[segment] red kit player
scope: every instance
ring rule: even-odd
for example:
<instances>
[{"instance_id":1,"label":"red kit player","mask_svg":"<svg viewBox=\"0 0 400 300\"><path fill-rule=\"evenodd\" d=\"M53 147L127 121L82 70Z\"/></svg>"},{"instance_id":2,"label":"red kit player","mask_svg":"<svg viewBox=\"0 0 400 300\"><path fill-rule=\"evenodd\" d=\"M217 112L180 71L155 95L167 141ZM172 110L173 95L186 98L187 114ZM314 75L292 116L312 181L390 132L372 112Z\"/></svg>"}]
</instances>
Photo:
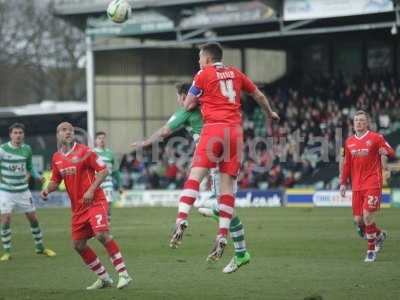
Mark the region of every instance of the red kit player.
<instances>
[{"instance_id":1,"label":"red kit player","mask_svg":"<svg viewBox=\"0 0 400 300\"><path fill-rule=\"evenodd\" d=\"M188 225L187 218L189 212L199 193L199 184L208 173L209 169L218 167L220 172L219 221L219 230L213 249L207 259L216 261L222 256L224 248L227 242L226 238L231 219L233 215L235 200L233 191L234 179L239 173L243 148L243 137L241 111L241 92L244 91L250 94L261 107L266 115L272 119L279 120L279 116L272 109L266 97L254 84L248 77L236 68L229 66L225 66L222 62L223 52L221 46L216 43L209 43L200 47L199 62L201 70L196 75L184 103L185 108L189 110L200 105L204 123L200 138L193 157L191 170L179 200L179 205L175 228L170 241L170 246L175 249L181 242L184 232Z\"/></svg>"},{"instance_id":2,"label":"red kit player","mask_svg":"<svg viewBox=\"0 0 400 300\"><path fill-rule=\"evenodd\" d=\"M57 126L57 137L58 141L61 146L60 150L53 155L52 162L52 175L51 180L47 187L41 193L42 198L46 200L49 193L55 191L63 179L71 202L72 216L71 225L73 245L85 263L99 277L96 283L86 288L90 290L103 288L111 286L113 282L111 278L95 253L87 244L87 240L94 237L101 242L106 249L111 261L119 275L117 288L122 288L129 284L132 280L127 271L124 261L117 244L109 234L108 219L108 204L102 189L98 187L104 180L108 174L107 168L105 164L97 155L93 150L86 146L75 142L73 126L70 123L64 122Z\"/></svg>"},{"instance_id":3,"label":"red kit player","mask_svg":"<svg viewBox=\"0 0 400 300\"><path fill-rule=\"evenodd\" d=\"M394 151L381 135L368 130L369 124L369 115L364 111L359 111L355 113L354 124L355 135L348 137L345 143L344 159L340 181L340 192L343 197L345 196L347 181L351 178L352 188L352 205L354 220L366 237L368 241L368 251L364 262L372 262L376 260L376 254L381 248L386 237L386 233L378 228L374 221L375 212L379 211L382 191L382 171L381 156L394 156Z\"/></svg>"}]
</instances>

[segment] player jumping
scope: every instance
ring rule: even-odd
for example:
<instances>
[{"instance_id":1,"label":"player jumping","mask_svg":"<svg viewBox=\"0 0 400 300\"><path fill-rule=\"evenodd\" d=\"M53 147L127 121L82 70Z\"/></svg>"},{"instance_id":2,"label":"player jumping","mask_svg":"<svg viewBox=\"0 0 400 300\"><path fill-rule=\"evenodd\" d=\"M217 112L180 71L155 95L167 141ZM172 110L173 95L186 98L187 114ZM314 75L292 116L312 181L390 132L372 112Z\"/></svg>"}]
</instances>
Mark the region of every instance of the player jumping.
<instances>
[{"instance_id":1,"label":"player jumping","mask_svg":"<svg viewBox=\"0 0 400 300\"><path fill-rule=\"evenodd\" d=\"M63 179L71 201L72 219L72 234L73 246L82 258L86 265L99 277L97 281L87 288L89 290L100 289L112 286L113 281L108 273L93 250L87 245L87 241L94 236L105 247L113 265L119 276L117 288L120 289L128 285L132 280L129 275L118 245L110 235L107 216L108 206L103 190L99 186L104 181L108 174L107 168L104 162L89 147L75 142L73 126L67 122L63 122L57 126L57 138L61 147L59 151L54 154L52 160L52 176L48 185L41 193L42 198L46 200L49 193L55 191Z\"/></svg>"},{"instance_id":2,"label":"player jumping","mask_svg":"<svg viewBox=\"0 0 400 300\"><path fill-rule=\"evenodd\" d=\"M11 259L11 230L10 226L11 220L11 214L14 208L19 209L25 213L26 217L30 224L32 236L34 240L36 253L51 257L56 256L55 252L44 247L41 231L33 202L31 193L28 188L28 181L30 176L41 181L42 177L35 172L32 163L32 151L30 145L24 144L25 126L19 123L14 123L9 128L10 141L0 146L0 198L1 228L0 233L3 246L5 253L1 256L0 261L7 261Z\"/></svg>"},{"instance_id":3,"label":"player jumping","mask_svg":"<svg viewBox=\"0 0 400 300\"><path fill-rule=\"evenodd\" d=\"M394 156L394 151L391 147L380 134L368 130L369 126L369 115L364 111L361 110L356 112L353 122L354 124L355 135L348 137L345 143L344 158L340 183L340 192L342 197L345 197L347 180L351 178L352 188L352 207L354 220L359 227L361 232L365 232L366 237L368 241L368 249L364 262L374 262L376 259L376 253L381 249L386 238L386 233L377 227L374 221L376 213L380 207L382 188L382 171L381 156Z\"/></svg>"},{"instance_id":4,"label":"player jumping","mask_svg":"<svg viewBox=\"0 0 400 300\"><path fill-rule=\"evenodd\" d=\"M95 136L95 146L94 150L96 153L103 161L106 165L109 173L101 185L107 200L108 204L108 220L110 223L111 215L111 206L113 201L114 195L114 189L113 178L119 191L121 185L120 174L118 170L118 166L113 153L110 149L106 148L106 133L102 131L98 131Z\"/></svg>"},{"instance_id":5,"label":"player jumping","mask_svg":"<svg viewBox=\"0 0 400 300\"><path fill-rule=\"evenodd\" d=\"M188 111L182 106L191 85L186 83L181 84L177 84L177 101L179 106L175 113L170 118L165 125L158 130L146 140L130 144L135 148L149 147L155 142L159 141L168 137L181 128L186 128L192 135L195 143L197 143L203 126L203 122L200 110L198 106L190 111ZM234 216L229 227L229 232L234 244L235 255L227 266L223 270L224 273L231 273L250 262L250 253L247 251L243 224L238 216ZM217 169L212 169L210 173L212 180L212 188L213 194L217 197L219 194L219 175ZM199 211L203 216L212 217L218 221L219 210L217 209L200 208ZM176 243L172 246L176 247Z\"/></svg>"},{"instance_id":6,"label":"player jumping","mask_svg":"<svg viewBox=\"0 0 400 300\"><path fill-rule=\"evenodd\" d=\"M273 119L279 120L279 116L273 111L267 99L248 77L234 67L226 66L222 64L223 51L220 45L216 43L209 43L200 47L199 62L201 70L196 75L184 103L184 107L189 110L200 104L204 123L200 138L193 157L191 170L180 198L175 228L170 241L170 246L175 247L180 244L185 230L188 226L187 217L191 208L199 193L199 184L212 168L219 167L220 177L219 214L219 230L212 250L206 260L216 261L221 257L227 242L227 236L233 215L235 199L233 195L234 183L240 168L243 149L243 133L241 125L240 98L241 90L250 93L267 115Z\"/></svg>"}]
</instances>

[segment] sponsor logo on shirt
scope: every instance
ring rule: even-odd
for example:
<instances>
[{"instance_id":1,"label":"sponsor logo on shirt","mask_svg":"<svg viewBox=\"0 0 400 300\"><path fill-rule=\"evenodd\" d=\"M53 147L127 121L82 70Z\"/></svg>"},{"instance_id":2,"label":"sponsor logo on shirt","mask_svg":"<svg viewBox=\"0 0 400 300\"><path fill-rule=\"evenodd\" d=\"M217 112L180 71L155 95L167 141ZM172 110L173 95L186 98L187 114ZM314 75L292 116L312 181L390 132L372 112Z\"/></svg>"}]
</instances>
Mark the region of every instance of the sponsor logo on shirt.
<instances>
[{"instance_id":1,"label":"sponsor logo on shirt","mask_svg":"<svg viewBox=\"0 0 400 300\"><path fill-rule=\"evenodd\" d=\"M351 151L352 156L357 157L361 157L368 156L369 152L369 149L363 148L365 149L356 149Z\"/></svg>"},{"instance_id":2,"label":"sponsor logo on shirt","mask_svg":"<svg viewBox=\"0 0 400 300\"><path fill-rule=\"evenodd\" d=\"M72 167L63 168L65 169L60 169L60 173L62 177L73 175L75 175L77 170L78 169L74 166L70 166Z\"/></svg>"},{"instance_id":3,"label":"sponsor logo on shirt","mask_svg":"<svg viewBox=\"0 0 400 300\"><path fill-rule=\"evenodd\" d=\"M74 156L71 158L71 162L74 163L78 163L79 161L79 157L78 156Z\"/></svg>"},{"instance_id":4,"label":"sponsor logo on shirt","mask_svg":"<svg viewBox=\"0 0 400 300\"><path fill-rule=\"evenodd\" d=\"M9 164L8 167L5 167L3 168L9 171L16 172L25 172L25 165L23 164Z\"/></svg>"}]
</instances>

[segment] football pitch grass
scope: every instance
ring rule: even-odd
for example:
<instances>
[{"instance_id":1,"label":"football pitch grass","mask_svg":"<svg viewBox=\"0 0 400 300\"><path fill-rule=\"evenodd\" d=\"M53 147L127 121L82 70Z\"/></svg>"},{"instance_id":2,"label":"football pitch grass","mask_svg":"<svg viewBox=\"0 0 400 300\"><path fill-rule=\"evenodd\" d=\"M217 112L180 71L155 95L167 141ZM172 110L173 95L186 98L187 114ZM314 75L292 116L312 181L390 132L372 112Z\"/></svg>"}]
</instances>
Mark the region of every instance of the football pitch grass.
<instances>
[{"instance_id":1,"label":"football pitch grass","mask_svg":"<svg viewBox=\"0 0 400 300\"><path fill-rule=\"evenodd\" d=\"M252 262L232 274L223 274L222 270L233 254L231 242L221 261L214 264L207 263L205 259L211 248L216 231L216 222L200 216L193 210L189 220L189 228L180 249L174 251L168 247L168 237L176 212L175 208L131 208L113 210L112 233L120 245L128 267L134 278L134 283L124 290L110 289L86 292L85 287L95 281L95 276L85 267L80 258L71 248L69 228L69 209L43 209L38 211L46 245L57 252L56 258L48 258L33 254L33 244L27 223L22 215L15 215L12 224L13 260L0 263L0 300L91 299L99 300L136 299L273 299L339 299L343 300L370 299L400 299L400 209L383 209L378 218L378 223L389 232L389 238L375 263L369 264L363 262L367 242L357 236L352 223L350 209L338 208L250 208L237 210L245 226L248 248L252 255ZM90 242L115 280L117 277L105 252L98 242L94 240Z\"/></svg>"}]
</instances>

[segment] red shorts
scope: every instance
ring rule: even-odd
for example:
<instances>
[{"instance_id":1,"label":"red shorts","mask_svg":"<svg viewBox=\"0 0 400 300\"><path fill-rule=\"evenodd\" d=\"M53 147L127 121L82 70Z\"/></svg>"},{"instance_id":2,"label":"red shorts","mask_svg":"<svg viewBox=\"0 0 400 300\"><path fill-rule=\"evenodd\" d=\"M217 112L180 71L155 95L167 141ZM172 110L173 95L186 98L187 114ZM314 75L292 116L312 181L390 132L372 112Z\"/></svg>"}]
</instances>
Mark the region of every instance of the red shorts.
<instances>
[{"instance_id":1,"label":"red shorts","mask_svg":"<svg viewBox=\"0 0 400 300\"><path fill-rule=\"evenodd\" d=\"M233 176L237 176L239 172L241 164L243 149L243 133L242 128L238 125L222 124L205 124L202 130L192 161L192 167L214 168L218 165L220 173L225 173Z\"/></svg>"},{"instance_id":2,"label":"red shorts","mask_svg":"<svg viewBox=\"0 0 400 300\"><path fill-rule=\"evenodd\" d=\"M381 189L368 189L370 190L354 191L352 193L352 203L353 215L356 216L362 216L363 214L363 210L365 210L369 212L374 212L378 210L379 210L380 206L381 198Z\"/></svg>"},{"instance_id":3,"label":"red shorts","mask_svg":"<svg viewBox=\"0 0 400 300\"><path fill-rule=\"evenodd\" d=\"M72 219L72 240L79 240L88 239L96 235L96 233L109 230L108 219L108 205L106 201L97 203L82 213L78 214L73 214Z\"/></svg>"}]
</instances>

